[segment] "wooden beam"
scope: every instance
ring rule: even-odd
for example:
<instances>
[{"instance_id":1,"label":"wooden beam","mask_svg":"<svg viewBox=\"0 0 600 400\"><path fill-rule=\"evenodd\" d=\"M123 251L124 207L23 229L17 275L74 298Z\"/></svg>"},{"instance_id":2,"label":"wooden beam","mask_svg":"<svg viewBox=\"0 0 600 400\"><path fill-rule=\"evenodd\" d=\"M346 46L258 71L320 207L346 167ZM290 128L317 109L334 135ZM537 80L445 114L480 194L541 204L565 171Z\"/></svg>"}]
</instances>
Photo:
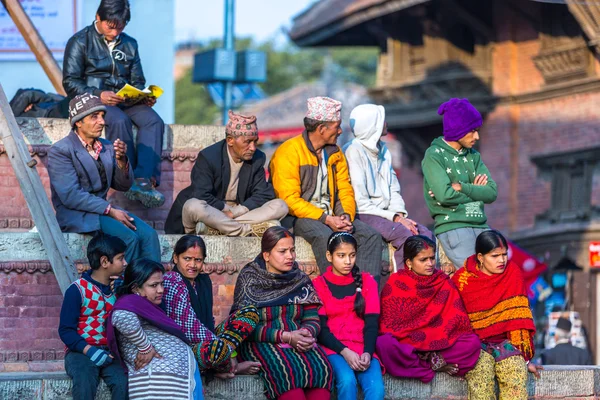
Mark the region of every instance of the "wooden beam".
<instances>
[{"instance_id":1,"label":"wooden beam","mask_svg":"<svg viewBox=\"0 0 600 400\"><path fill-rule=\"evenodd\" d=\"M580 25L588 39L588 45L596 49L596 53L600 53L600 5L596 4L588 4L583 2L571 0L567 0L568 9Z\"/></svg>"},{"instance_id":2,"label":"wooden beam","mask_svg":"<svg viewBox=\"0 0 600 400\"><path fill-rule=\"evenodd\" d=\"M30 211L47 253L55 275L63 295L68 287L77 277L77 270L72 260L64 237L60 229L51 205L35 167L37 161L31 157L27 145L14 117L7 98L0 83L0 136Z\"/></svg>"},{"instance_id":3,"label":"wooden beam","mask_svg":"<svg viewBox=\"0 0 600 400\"><path fill-rule=\"evenodd\" d=\"M495 39L495 33L492 27L489 26L482 21L477 17L453 0L445 0L442 4L449 10L458 18L462 20L489 40L492 41Z\"/></svg>"},{"instance_id":4,"label":"wooden beam","mask_svg":"<svg viewBox=\"0 0 600 400\"><path fill-rule=\"evenodd\" d=\"M28 45L45 72L58 94L67 96L62 84L62 73L61 69L30 19L23 9L19 0L0 0Z\"/></svg>"}]
</instances>

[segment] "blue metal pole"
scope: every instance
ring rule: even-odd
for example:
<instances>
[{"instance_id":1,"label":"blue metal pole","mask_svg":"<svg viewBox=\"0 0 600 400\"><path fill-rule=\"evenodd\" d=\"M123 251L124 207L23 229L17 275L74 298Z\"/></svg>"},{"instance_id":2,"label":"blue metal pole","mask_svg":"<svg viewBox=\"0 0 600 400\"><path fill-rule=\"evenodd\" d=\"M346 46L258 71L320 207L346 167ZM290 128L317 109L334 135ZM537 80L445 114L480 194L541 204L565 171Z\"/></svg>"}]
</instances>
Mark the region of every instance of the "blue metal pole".
<instances>
[{"instance_id":1,"label":"blue metal pole","mask_svg":"<svg viewBox=\"0 0 600 400\"><path fill-rule=\"evenodd\" d=\"M235 0L224 0L225 4L224 34L223 45L226 50L235 50L234 40L235 42L234 33L234 24L235 4ZM228 110L231 108L232 102L233 82L223 82L224 94L224 98L222 116L223 125L226 125L228 121Z\"/></svg>"}]
</instances>

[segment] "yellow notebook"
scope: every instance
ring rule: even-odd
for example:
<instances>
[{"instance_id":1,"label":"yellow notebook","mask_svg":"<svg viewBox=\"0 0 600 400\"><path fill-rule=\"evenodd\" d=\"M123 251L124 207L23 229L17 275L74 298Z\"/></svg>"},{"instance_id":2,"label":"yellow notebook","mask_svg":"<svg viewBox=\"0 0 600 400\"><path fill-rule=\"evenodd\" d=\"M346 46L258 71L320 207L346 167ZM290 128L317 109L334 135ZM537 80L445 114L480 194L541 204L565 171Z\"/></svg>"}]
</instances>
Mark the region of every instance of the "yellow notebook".
<instances>
[{"instance_id":1,"label":"yellow notebook","mask_svg":"<svg viewBox=\"0 0 600 400\"><path fill-rule=\"evenodd\" d=\"M115 94L126 99L126 102L135 103L145 98L150 97L158 98L164 93L163 89L155 85L151 85L142 90L136 88L128 84L126 84Z\"/></svg>"}]
</instances>

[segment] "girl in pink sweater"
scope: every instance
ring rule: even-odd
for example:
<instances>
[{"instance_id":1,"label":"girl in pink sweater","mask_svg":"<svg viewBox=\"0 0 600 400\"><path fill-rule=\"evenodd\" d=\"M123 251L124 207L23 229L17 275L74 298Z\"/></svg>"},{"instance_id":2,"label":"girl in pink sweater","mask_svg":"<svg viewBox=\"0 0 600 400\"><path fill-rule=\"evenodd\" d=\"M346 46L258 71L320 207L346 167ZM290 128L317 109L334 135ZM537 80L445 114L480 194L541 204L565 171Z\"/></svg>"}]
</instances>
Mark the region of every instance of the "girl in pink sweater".
<instances>
[{"instance_id":1,"label":"girl in pink sweater","mask_svg":"<svg viewBox=\"0 0 600 400\"><path fill-rule=\"evenodd\" d=\"M380 309L377 283L371 275L365 272L361 272L355 264L357 245L357 240L348 232L335 232L329 237L326 255L330 265L325 273L312 281L323 304L319 310L321 329L318 340L324 349L333 368L338 400L353 400L357 398L358 383L362 388L366 400L384 400L384 387L380 362L374 355Z\"/></svg>"}]
</instances>

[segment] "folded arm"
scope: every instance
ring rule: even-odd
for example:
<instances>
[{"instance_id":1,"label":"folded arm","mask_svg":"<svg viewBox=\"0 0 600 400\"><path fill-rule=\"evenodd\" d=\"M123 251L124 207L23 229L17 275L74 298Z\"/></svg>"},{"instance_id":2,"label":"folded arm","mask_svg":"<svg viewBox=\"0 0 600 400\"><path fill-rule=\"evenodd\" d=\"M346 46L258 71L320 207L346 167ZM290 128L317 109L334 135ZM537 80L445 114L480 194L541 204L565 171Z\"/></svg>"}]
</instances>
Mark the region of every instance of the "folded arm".
<instances>
[{"instance_id":1,"label":"folded arm","mask_svg":"<svg viewBox=\"0 0 600 400\"><path fill-rule=\"evenodd\" d=\"M471 197L460 191L456 191L451 185L458 182L451 182L451 181L446 171L440 161L430 156L428 160L423 162L422 168L425 180L428 184L429 188L434 194L435 200L445 207L450 207L475 201Z\"/></svg>"},{"instance_id":2,"label":"folded arm","mask_svg":"<svg viewBox=\"0 0 600 400\"><path fill-rule=\"evenodd\" d=\"M475 163L476 175L485 175L487 178L487 183L484 185L476 185L469 183L461 183L462 188L461 191L475 201L481 201L486 204L490 204L496 200L498 192L496 183L492 180L491 175L488 169L482 161L480 157L476 157Z\"/></svg>"}]
</instances>

